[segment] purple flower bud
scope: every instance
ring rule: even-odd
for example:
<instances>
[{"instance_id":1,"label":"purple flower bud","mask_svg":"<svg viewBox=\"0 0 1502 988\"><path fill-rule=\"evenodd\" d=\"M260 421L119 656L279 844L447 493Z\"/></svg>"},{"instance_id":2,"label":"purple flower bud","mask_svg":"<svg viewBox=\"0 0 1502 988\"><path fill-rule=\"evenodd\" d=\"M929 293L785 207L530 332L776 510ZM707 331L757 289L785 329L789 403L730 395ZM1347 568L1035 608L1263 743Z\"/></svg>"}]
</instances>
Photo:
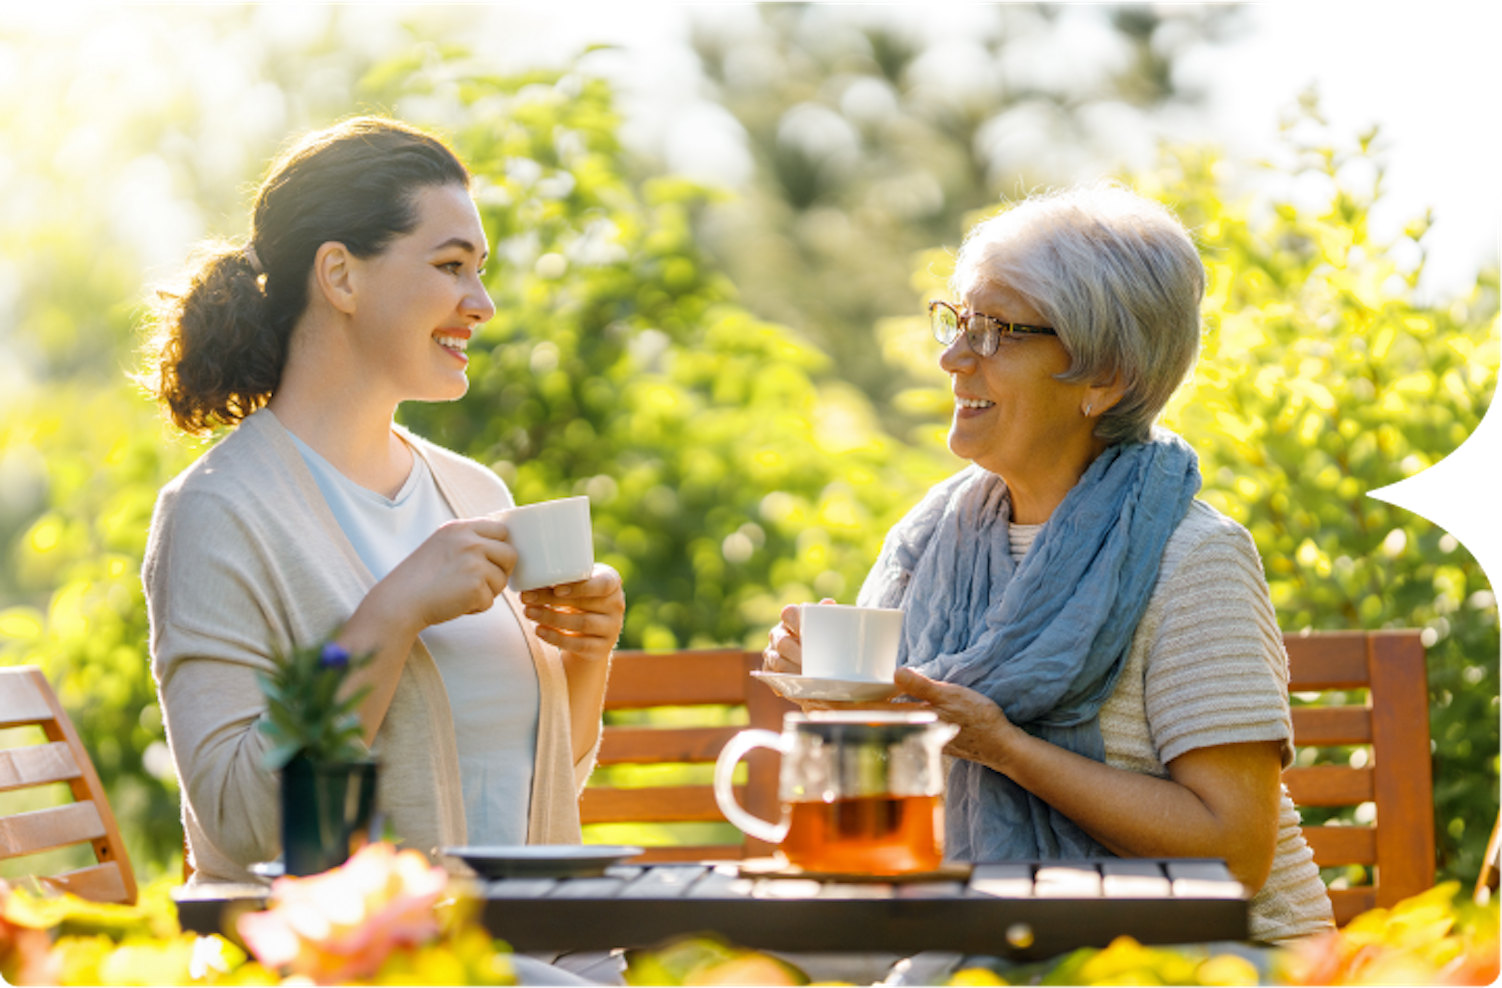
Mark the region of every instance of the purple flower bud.
<instances>
[{"instance_id":1,"label":"purple flower bud","mask_svg":"<svg viewBox=\"0 0 1502 988\"><path fill-rule=\"evenodd\" d=\"M350 660L350 653L345 649L336 643L331 642L324 645L321 651L319 662L321 668L344 668Z\"/></svg>"}]
</instances>

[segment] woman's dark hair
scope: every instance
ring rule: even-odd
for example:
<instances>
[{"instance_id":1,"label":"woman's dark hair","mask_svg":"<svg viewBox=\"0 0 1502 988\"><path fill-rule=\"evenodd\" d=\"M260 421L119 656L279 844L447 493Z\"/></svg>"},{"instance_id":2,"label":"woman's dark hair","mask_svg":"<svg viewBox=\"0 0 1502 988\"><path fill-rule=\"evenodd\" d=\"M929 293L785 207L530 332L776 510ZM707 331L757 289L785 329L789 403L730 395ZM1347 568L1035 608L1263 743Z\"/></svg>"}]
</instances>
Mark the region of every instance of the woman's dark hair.
<instances>
[{"instance_id":1,"label":"woman's dark hair","mask_svg":"<svg viewBox=\"0 0 1502 988\"><path fill-rule=\"evenodd\" d=\"M249 241L245 244L209 243L197 253L182 290L160 292L144 380L178 427L193 435L239 421L266 403L279 384L293 328L308 304L309 273L320 245L338 241L359 258L374 256L418 224L414 195L422 188L452 184L469 185L468 171L443 141L406 124L384 118L360 116L304 137L274 160L256 198Z\"/></svg>"}]
</instances>

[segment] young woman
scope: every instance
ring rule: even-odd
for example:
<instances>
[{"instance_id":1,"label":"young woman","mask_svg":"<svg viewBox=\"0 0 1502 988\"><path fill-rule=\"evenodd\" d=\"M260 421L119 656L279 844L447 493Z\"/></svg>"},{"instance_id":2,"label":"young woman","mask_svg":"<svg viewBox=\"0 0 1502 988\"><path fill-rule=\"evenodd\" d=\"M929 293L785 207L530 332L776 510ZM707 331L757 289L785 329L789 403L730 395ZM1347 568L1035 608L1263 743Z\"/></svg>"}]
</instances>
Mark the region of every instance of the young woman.
<instances>
[{"instance_id":1,"label":"young woman","mask_svg":"<svg viewBox=\"0 0 1502 988\"><path fill-rule=\"evenodd\" d=\"M494 472L394 425L394 411L402 401L453 401L466 393L466 343L495 310L481 280L488 247L465 167L440 140L393 120L361 117L309 135L276 160L260 189L247 242L209 249L157 316L150 380L176 425L192 434L232 424L222 441L160 492L144 563L153 670L182 792L183 820L196 881L251 881L247 866L280 853L276 778L264 768L263 701L255 676L280 652L334 638L353 653L374 652L374 661L350 677L349 688L372 687L359 710L366 740L381 763L378 805L405 845L430 853L445 845L579 842L577 794L594 762L609 655L622 627L624 602L619 575L603 564L585 581L517 595L506 586L516 559L505 525L486 516L514 503Z\"/></svg>"}]
</instances>

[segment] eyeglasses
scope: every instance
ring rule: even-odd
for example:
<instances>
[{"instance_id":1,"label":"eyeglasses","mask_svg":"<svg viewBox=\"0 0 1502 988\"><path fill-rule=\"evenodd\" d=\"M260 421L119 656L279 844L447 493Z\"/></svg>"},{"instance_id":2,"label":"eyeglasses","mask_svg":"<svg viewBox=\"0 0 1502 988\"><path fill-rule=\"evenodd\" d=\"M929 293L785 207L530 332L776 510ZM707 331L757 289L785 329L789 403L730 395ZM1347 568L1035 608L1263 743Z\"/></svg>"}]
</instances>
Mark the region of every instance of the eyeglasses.
<instances>
[{"instance_id":1,"label":"eyeglasses","mask_svg":"<svg viewBox=\"0 0 1502 988\"><path fill-rule=\"evenodd\" d=\"M1051 328L1004 322L982 313L962 313L949 303L937 300L928 303L933 333L936 340L947 347L952 344L962 330L972 351L979 357L988 357L995 353L1003 336L1019 335L1044 335L1057 336L1056 331Z\"/></svg>"}]
</instances>

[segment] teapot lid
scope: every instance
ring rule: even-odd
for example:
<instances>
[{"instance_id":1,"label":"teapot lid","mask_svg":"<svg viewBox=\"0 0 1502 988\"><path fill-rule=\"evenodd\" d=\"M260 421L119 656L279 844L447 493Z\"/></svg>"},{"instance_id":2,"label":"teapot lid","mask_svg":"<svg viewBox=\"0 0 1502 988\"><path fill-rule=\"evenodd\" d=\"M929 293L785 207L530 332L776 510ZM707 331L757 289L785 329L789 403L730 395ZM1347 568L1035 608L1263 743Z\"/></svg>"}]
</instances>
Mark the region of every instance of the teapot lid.
<instances>
[{"instance_id":1,"label":"teapot lid","mask_svg":"<svg viewBox=\"0 0 1502 988\"><path fill-rule=\"evenodd\" d=\"M939 722L937 715L929 710L919 709L911 712L880 710L814 710L807 713L787 713L784 719L784 728L803 734L812 734L828 740L877 741L884 743L893 743L928 729Z\"/></svg>"}]
</instances>

